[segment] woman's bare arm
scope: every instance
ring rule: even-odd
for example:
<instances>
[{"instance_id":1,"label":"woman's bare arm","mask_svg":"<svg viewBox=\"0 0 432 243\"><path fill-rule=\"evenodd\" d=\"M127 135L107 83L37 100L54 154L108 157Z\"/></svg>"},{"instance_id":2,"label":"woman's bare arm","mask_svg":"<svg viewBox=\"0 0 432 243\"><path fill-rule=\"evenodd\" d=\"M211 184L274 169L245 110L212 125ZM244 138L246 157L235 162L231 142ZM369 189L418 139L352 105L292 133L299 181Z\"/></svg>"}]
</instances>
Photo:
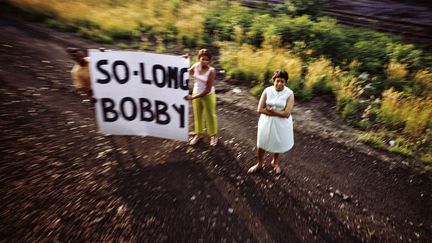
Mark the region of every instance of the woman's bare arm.
<instances>
[{"instance_id":1,"label":"woman's bare arm","mask_svg":"<svg viewBox=\"0 0 432 243\"><path fill-rule=\"evenodd\" d=\"M261 114L265 114L271 116L275 115L273 114L272 114L266 104L266 100L267 98L266 93L263 93L259 102L258 109L257 107L257 112Z\"/></svg>"},{"instance_id":2,"label":"woman's bare arm","mask_svg":"<svg viewBox=\"0 0 432 243\"><path fill-rule=\"evenodd\" d=\"M284 110L282 111L269 110L271 111L269 112L273 114L271 115L278 116L284 118L288 118L290 116L293 109L294 103L294 94L293 94L288 97L286 105Z\"/></svg>"},{"instance_id":3,"label":"woman's bare arm","mask_svg":"<svg viewBox=\"0 0 432 243\"><path fill-rule=\"evenodd\" d=\"M194 71L195 65L194 63L188 70L189 74L189 76L193 76L194 75Z\"/></svg>"}]
</instances>

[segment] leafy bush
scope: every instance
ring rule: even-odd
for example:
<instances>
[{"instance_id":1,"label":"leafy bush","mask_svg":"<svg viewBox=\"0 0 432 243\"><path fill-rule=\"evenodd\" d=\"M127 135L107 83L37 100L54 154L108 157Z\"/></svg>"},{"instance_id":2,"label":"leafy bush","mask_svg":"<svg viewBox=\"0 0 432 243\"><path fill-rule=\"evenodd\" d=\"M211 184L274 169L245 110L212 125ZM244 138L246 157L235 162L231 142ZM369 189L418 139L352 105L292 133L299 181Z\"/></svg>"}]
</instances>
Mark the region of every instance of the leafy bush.
<instances>
[{"instance_id":1,"label":"leafy bush","mask_svg":"<svg viewBox=\"0 0 432 243\"><path fill-rule=\"evenodd\" d=\"M45 23L54 28L64 31L68 32L72 32L77 31L78 27L73 24L69 22L61 21L63 20L51 19L47 19L45 22Z\"/></svg>"},{"instance_id":2,"label":"leafy bush","mask_svg":"<svg viewBox=\"0 0 432 243\"><path fill-rule=\"evenodd\" d=\"M375 133L371 132L367 133L360 134L358 138L359 140L360 141L373 146L381 148L385 148L385 143L382 138L381 136L377 136Z\"/></svg>"},{"instance_id":3,"label":"leafy bush","mask_svg":"<svg viewBox=\"0 0 432 243\"><path fill-rule=\"evenodd\" d=\"M343 118L351 124L353 125L357 125L358 120L359 122L359 117L361 116L362 112L362 107L361 103L357 100L353 99L348 99L346 100L345 100L343 108L341 113Z\"/></svg>"},{"instance_id":4,"label":"leafy bush","mask_svg":"<svg viewBox=\"0 0 432 243\"><path fill-rule=\"evenodd\" d=\"M112 29L107 29L106 28L105 33L112 38L117 39L135 39L141 36L141 32L136 29L134 30L113 29Z\"/></svg>"},{"instance_id":5,"label":"leafy bush","mask_svg":"<svg viewBox=\"0 0 432 243\"><path fill-rule=\"evenodd\" d=\"M406 101L411 108L406 115L406 119L405 123L404 132L407 136L411 137L418 138L422 137L428 129L432 128L432 99L424 99L412 98Z\"/></svg>"},{"instance_id":6,"label":"leafy bush","mask_svg":"<svg viewBox=\"0 0 432 243\"><path fill-rule=\"evenodd\" d=\"M407 66L406 64L396 63L391 63L387 65L386 73L387 77L387 80L392 81L405 81L406 78L408 74Z\"/></svg>"},{"instance_id":7,"label":"leafy bush","mask_svg":"<svg viewBox=\"0 0 432 243\"><path fill-rule=\"evenodd\" d=\"M334 70L331 61L322 57L321 58L309 64L307 69L307 73L304 80L304 91L307 97L311 97L313 93L314 94L321 93L319 94L331 92L331 84L329 83L332 79Z\"/></svg>"},{"instance_id":8,"label":"leafy bush","mask_svg":"<svg viewBox=\"0 0 432 243\"><path fill-rule=\"evenodd\" d=\"M412 145L413 144L401 137L399 137L396 133L389 131L381 131L379 132L370 132L363 134L359 135L359 140L367 144L373 145L373 146L393 152L406 156L414 156ZM390 145L389 141L395 141L393 146Z\"/></svg>"},{"instance_id":9,"label":"leafy bush","mask_svg":"<svg viewBox=\"0 0 432 243\"><path fill-rule=\"evenodd\" d=\"M357 78L350 75L350 74L343 73L338 76L338 82L334 84L333 88L336 96L336 108L342 111L342 116L351 122L353 122L354 118L359 118L362 112L359 100L360 96L363 94L364 90L363 90L361 81Z\"/></svg>"},{"instance_id":10,"label":"leafy bush","mask_svg":"<svg viewBox=\"0 0 432 243\"><path fill-rule=\"evenodd\" d=\"M308 46L315 50L318 53L332 59L333 62L337 65L341 64L343 60L349 58L346 54L347 49L351 48L348 44L346 38L347 38L345 34L344 29L338 27L336 20L331 18L325 17L321 17L312 25L310 38L308 41Z\"/></svg>"},{"instance_id":11,"label":"leafy bush","mask_svg":"<svg viewBox=\"0 0 432 243\"><path fill-rule=\"evenodd\" d=\"M380 110L379 117L379 121L384 124L393 127L391 128L396 128L400 127L404 125L404 120L403 113L407 111L408 107L402 107L402 103L399 102L401 97L402 93L392 90L394 89L390 89L383 92L383 99Z\"/></svg>"},{"instance_id":12,"label":"leafy bush","mask_svg":"<svg viewBox=\"0 0 432 243\"><path fill-rule=\"evenodd\" d=\"M269 26L271 25L273 21L273 17L268 14L262 14L264 15L259 15L254 18L253 19L250 26L248 31L246 31L245 35L247 36L246 41L246 43L252 45L256 47L260 47L262 42L264 41L264 34Z\"/></svg>"},{"instance_id":13,"label":"leafy bush","mask_svg":"<svg viewBox=\"0 0 432 243\"><path fill-rule=\"evenodd\" d=\"M287 0L282 4L278 6L275 7L274 11L275 11L282 14L287 14L293 16L299 15L303 15L305 14L315 16L315 15L319 15L321 10L326 6L326 1L324 0Z\"/></svg>"},{"instance_id":14,"label":"leafy bush","mask_svg":"<svg viewBox=\"0 0 432 243\"><path fill-rule=\"evenodd\" d=\"M238 26L244 29L248 29L256 15L252 13L252 11L246 8L242 7L236 3L230 3L226 2L226 3L218 5L207 13L205 22L204 23L204 28L206 31L205 38L208 43L213 43L216 41L230 41L234 40L234 31L237 25Z\"/></svg>"},{"instance_id":15,"label":"leafy bush","mask_svg":"<svg viewBox=\"0 0 432 243\"><path fill-rule=\"evenodd\" d=\"M227 75L244 80L251 84L251 86L258 84L264 85L266 83L270 80L273 73L276 69L285 69L289 74L289 80L287 84L290 88L297 92L300 88L302 68L303 62L299 57L293 54L287 49L269 47L265 47L256 49L252 46L245 44L240 46L233 42L225 42L220 44L221 50L220 62L222 66L227 71Z\"/></svg>"},{"instance_id":16,"label":"leafy bush","mask_svg":"<svg viewBox=\"0 0 432 243\"><path fill-rule=\"evenodd\" d=\"M404 97L404 93L395 91L392 89L388 90L384 91L382 103L379 115L379 119L383 124L392 128L402 128L406 136L416 138L420 138L424 136L428 129L432 128L432 98L426 98Z\"/></svg>"},{"instance_id":17,"label":"leafy bush","mask_svg":"<svg viewBox=\"0 0 432 243\"><path fill-rule=\"evenodd\" d=\"M431 98L432 96L432 73L429 72L425 70L418 70L414 75L413 80L413 84L415 92L418 96L422 96Z\"/></svg>"},{"instance_id":18,"label":"leafy bush","mask_svg":"<svg viewBox=\"0 0 432 243\"><path fill-rule=\"evenodd\" d=\"M386 51L389 58L393 63L402 63L406 65L409 70L414 70L419 69L424 65L424 61L422 57L424 53L420 50L415 48L416 47L412 44L405 44L397 42L393 42L388 44L387 49Z\"/></svg>"},{"instance_id":19,"label":"leafy bush","mask_svg":"<svg viewBox=\"0 0 432 243\"><path fill-rule=\"evenodd\" d=\"M261 95L265 87L265 86L261 84L258 84L256 85L250 89L250 93L255 96L258 97Z\"/></svg>"},{"instance_id":20,"label":"leafy bush","mask_svg":"<svg viewBox=\"0 0 432 243\"><path fill-rule=\"evenodd\" d=\"M123 42L119 43L115 46L117 46L117 48L122 49L128 49L129 47L129 45L125 43L121 43Z\"/></svg>"},{"instance_id":21,"label":"leafy bush","mask_svg":"<svg viewBox=\"0 0 432 243\"><path fill-rule=\"evenodd\" d=\"M285 16L281 16L274 18L273 25L276 27L272 28L275 30L271 34L281 36L282 43L285 45L288 45L293 42L298 41L305 41L309 45L310 38L313 38L313 34L311 32L312 27L314 23L307 14L299 17L292 18Z\"/></svg>"},{"instance_id":22,"label":"leafy bush","mask_svg":"<svg viewBox=\"0 0 432 243\"><path fill-rule=\"evenodd\" d=\"M142 39L140 42L138 49L143 51L147 51L151 49L150 48L152 45L152 43L147 40L149 39Z\"/></svg>"},{"instance_id":23,"label":"leafy bush","mask_svg":"<svg viewBox=\"0 0 432 243\"><path fill-rule=\"evenodd\" d=\"M99 43L112 43L112 41L113 41L111 37L104 34L99 30L91 30L84 28L79 28L78 33L78 35L89 39Z\"/></svg>"}]
</instances>

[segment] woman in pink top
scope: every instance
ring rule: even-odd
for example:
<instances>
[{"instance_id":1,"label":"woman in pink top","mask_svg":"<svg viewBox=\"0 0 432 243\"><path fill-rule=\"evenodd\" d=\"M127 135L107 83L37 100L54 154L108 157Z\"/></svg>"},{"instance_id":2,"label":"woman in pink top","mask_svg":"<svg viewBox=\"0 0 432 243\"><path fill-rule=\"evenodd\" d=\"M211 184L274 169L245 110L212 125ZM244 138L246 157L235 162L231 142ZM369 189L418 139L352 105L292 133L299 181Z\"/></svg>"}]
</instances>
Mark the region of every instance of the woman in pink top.
<instances>
[{"instance_id":1,"label":"woman in pink top","mask_svg":"<svg viewBox=\"0 0 432 243\"><path fill-rule=\"evenodd\" d=\"M216 105L216 100L215 87L214 87L216 72L214 68L210 66L211 56L210 52L206 49L201 49L198 53L199 62L193 64L189 70L189 74L195 80L192 95L188 95L183 98L186 100L192 100L194 116L195 136L190 140L189 144L194 145L204 136L204 118L206 122L207 133L210 137L210 145L214 146L218 143L217 134L218 126L217 128Z\"/></svg>"}]
</instances>

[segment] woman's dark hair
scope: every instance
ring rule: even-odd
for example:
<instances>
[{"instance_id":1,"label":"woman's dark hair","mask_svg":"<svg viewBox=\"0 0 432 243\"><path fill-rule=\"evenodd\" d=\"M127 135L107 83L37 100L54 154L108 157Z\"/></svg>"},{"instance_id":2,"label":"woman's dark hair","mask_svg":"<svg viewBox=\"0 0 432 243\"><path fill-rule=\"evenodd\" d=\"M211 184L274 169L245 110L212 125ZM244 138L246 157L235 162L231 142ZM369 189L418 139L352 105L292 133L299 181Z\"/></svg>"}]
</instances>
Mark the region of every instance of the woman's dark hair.
<instances>
[{"instance_id":1,"label":"woman's dark hair","mask_svg":"<svg viewBox=\"0 0 432 243\"><path fill-rule=\"evenodd\" d=\"M198 55L198 59L202 57L200 56L205 56L209 58L210 60L212 57L208 49L201 49L200 51L199 49Z\"/></svg>"},{"instance_id":2,"label":"woman's dark hair","mask_svg":"<svg viewBox=\"0 0 432 243\"><path fill-rule=\"evenodd\" d=\"M287 72L283 70L276 70L274 73L274 74L272 78L273 82L276 78L281 78L285 79L285 82L286 80L287 82L289 77Z\"/></svg>"},{"instance_id":3,"label":"woman's dark hair","mask_svg":"<svg viewBox=\"0 0 432 243\"><path fill-rule=\"evenodd\" d=\"M73 60L77 62L82 66L83 66L87 65L87 61L84 59L87 55L87 50L85 49L76 48L72 47L67 47L69 48L66 48L67 53L71 56Z\"/></svg>"}]
</instances>

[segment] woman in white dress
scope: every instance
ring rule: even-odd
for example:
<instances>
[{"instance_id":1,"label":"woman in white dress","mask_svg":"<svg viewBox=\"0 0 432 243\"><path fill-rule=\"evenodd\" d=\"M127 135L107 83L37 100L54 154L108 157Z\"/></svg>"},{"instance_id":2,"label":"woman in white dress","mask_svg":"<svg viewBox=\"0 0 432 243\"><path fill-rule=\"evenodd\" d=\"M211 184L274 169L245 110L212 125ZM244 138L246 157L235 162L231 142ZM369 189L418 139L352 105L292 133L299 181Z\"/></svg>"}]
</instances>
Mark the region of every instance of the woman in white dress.
<instances>
[{"instance_id":1,"label":"woman in white dress","mask_svg":"<svg viewBox=\"0 0 432 243\"><path fill-rule=\"evenodd\" d=\"M294 146L293 123L291 114L294 104L294 94L292 90L285 86L285 85L288 80L288 73L282 70L276 70L272 78L275 85L266 88L263 92L260 99L257 112L261 114L258 123L257 146L257 164L251 167L248 171L248 173L254 173L263 169L264 165L264 155L266 151L273 154L272 165L276 174L282 173L278 160L279 154L290 150Z\"/></svg>"}]
</instances>

